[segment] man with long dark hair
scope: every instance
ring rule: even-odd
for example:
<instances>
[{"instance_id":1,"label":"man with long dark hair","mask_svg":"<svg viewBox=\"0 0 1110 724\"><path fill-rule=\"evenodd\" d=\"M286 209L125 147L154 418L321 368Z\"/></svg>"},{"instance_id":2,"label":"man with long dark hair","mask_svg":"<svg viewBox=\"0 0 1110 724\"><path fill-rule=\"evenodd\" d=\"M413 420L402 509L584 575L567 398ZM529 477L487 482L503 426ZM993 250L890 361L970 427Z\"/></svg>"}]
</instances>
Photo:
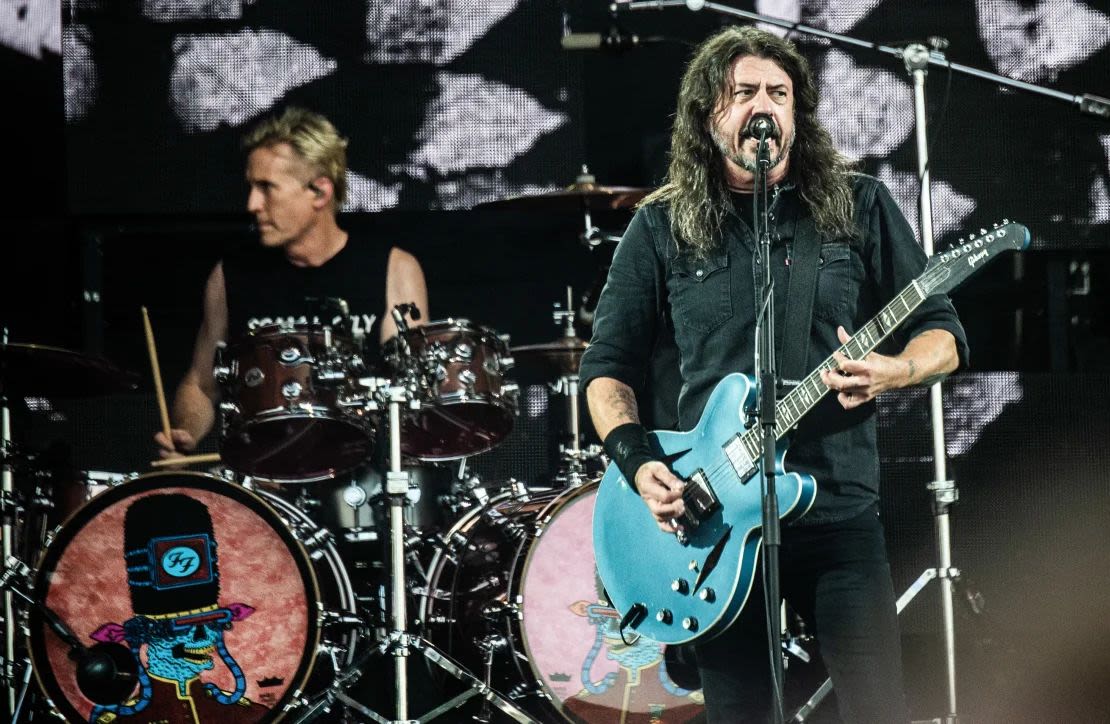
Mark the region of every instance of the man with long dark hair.
<instances>
[{"instance_id":1,"label":"man with long dark hair","mask_svg":"<svg viewBox=\"0 0 1110 724\"><path fill-rule=\"evenodd\" d=\"M793 261L807 245L818 245L808 346L801 354L807 373L836 350L922 271L927 259L885 185L859 172L834 147L816 117L818 94L808 63L791 42L753 28L728 28L705 41L692 57L680 85L667 182L643 202L617 249L595 316L593 339L582 360L581 374L594 424L612 461L635 487L663 531L674 532L672 521L682 513L681 482L653 452L638 413L635 391L642 386L650 350L668 316L673 324L682 384L677 404L680 429L694 428L716 383L731 372L752 373L762 268L752 222L757 140L750 129L753 115L768 119L771 263L778 332L782 333ZM855 361L836 353L839 369L820 377L831 390L801 422L786 461L786 469L806 473L817 479L817 498L806 516L783 528L780 563L782 594L816 633L846 723L907 721L894 594L878 511L879 479L874 397L886 390L935 382L967 362L965 334L947 297L928 298L880 350ZM755 590L738 620L724 634L696 646L697 658L710 722L764 721L771 708L770 666L762 592Z\"/></svg>"}]
</instances>

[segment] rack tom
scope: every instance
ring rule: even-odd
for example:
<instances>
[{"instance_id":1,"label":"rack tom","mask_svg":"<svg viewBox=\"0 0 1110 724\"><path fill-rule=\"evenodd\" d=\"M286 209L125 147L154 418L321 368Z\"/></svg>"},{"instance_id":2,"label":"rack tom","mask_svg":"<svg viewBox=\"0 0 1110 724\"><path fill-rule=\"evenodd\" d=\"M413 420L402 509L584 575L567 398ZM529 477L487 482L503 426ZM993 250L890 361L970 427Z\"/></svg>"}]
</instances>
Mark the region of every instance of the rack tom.
<instances>
[{"instance_id":1,"label":"rack tom","mask_svg":"<svg viewBox=\"0 0 1110 724\"><path fill-rule=\"evenodd\" d=\"M513 427L518 405L518 386L503 376L514 365L506 342L494 331L462 319L449 319L409 329L404 334L387 341L384 350L384 359L398 377L409 380L423 392L422 408L403 425L401 442L403 454L425 461L440 461L457 459L490 450L508 436Z\"/></svg>"},{"instance_id":2,"label":"rack tom","mask_svg":"<svg viewBox=\"0 0 1110 724\"><path fill-rule=\"evenodd\" d=\"M217 365L217 378L222 387L220 450L222 459L233 470L260 480L282 483L300 483L327 479L365 463L373 449L374 425L359 378L366 374L359 348L351 337L339 334L324 325L266 325L255 330L224 351L226 365Z\"/></svg>"}]
</instances>

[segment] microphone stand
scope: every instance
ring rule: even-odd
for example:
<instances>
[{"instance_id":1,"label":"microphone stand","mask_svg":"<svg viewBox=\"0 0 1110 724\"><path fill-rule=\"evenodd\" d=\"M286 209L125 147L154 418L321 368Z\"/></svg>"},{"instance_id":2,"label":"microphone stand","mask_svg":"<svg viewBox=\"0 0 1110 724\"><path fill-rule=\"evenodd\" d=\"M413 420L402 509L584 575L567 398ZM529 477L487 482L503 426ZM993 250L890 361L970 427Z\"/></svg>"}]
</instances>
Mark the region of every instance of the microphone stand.
<instances>
[{"instance_id":1,"label":"microphone stand","mask_svg":"<svg viewBox=\"0 0 1110 724\"><path fill-rule=\"evenodd\" d=\"M777 362L775 352L775 322L767 182L770 165L770 155L767 139L767 128L763 127L759 135L757 151L757 167L753 200L753 222L759 245L759 257L763 272L760 293L762 301L757 322L754 372L758 386L757 416L763 432L760 468L762 488L762 542L764 589L768 628L768 648L771 658L773 724L782 724L784 715L784 670L781 652L781 614L779 568L779 552L781 545L779 510L775 483Z\"/></svg>"},{"instance_id":2,"label":"microphone stand","mask_svg":"<svg viewBox=\"0 0 1110 724\"><path fill-rule=\"evenodd\" d=\"M850 46L864 48L896 57L902 61L913 82L917 163L921 186L919 205L922 244L926 255L932 255L934 248L925 105L925 79L929 65L941 67L1011 88L1034 93L1066 102L1084 114L1110 121L1110 99L1087 93L1077 95L1039 86L949 61L942 51L946 44L942 39L930 39L931 48L917 42L903 46L888 46L717 3L698 0L614 0L614 7L632 10L661 10L668 7L685 8L695 11L705 8L717 13L772 25ZM932 504L937 552L937 566L926 569L899 599L898 612L931 580L936 578L941 584L941 611L944 630L947 701L947 712L943 719L944 724L957 724L955 640L953 602L954 588L960 577L960 571L952 565L948 509L959 499L955 480L947 479L941 383L937 382L930 387L930 406L935 478L927 487L933 497ZM793 721L802 721L832 689L831 680L827 680L818 691L796 714Z\"/></svg>"}]
</instances>

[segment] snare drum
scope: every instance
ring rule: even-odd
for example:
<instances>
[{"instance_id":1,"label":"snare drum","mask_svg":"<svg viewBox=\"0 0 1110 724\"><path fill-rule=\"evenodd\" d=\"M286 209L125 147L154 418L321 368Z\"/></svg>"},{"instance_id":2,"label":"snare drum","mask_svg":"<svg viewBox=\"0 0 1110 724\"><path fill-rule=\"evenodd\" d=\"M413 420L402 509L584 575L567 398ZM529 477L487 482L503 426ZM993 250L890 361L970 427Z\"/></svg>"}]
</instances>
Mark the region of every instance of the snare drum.
<instances>
[{"instance_id":1,"label":"snare drum","mask_svg":"<svg viewBox=\"0 0 1110 724\"><path fill-rule=\"evenodd\" d=\"M632 722L672 724L704 720L702 692L683 689L668 676L664 645L641 636L629 645L622 641L619 629L620 615L607 602L596 572L591 533L597 483L560 492L537 495L506 492L469 511L442 537L449 544L436 553L429 568L428 591L418 607L431 642L465 664L473 674L544 722Z\"/></svg>"},{"instance_id":2,"label":"snare drum","mask_svg":"<svg viewBox=\"0 0 1110 724\"><path fill-rule=\"evenodd\" d=\"M55 533L37 568L32 592L87 646L113 646L135 662L139 678L132 692L108 697L102 689L78 682L76 661L37 607L30 610L29 647L36 679L60 715L73 722L115 718L119 721L273 722L309 703L335 680L332 659L317 659L318 651L331 651L338 667L352 663L359 634L344 623L357 619L356 600L341 559L310 518L279 498L200 473L160 472L143 475L97 494Z\"/></svg>"},{"instance_id":3,"label":"snare drum","mask_svg":"<svg viewBox=\"0 0 1110 724\"><path fill-rule=\"evenodd\" d=\"M404 334L404 346L396 336L385 343L384 358L396 375L414 377L427 393L415 418L406 421L402 435L402 450L406 455L427 461L453 460L487 451L499 443L511 432L517 410L518 386L502 377L513 364L506 342L490 329L474 325L465 319L447 319L412 328Z\"/></svg>"},{"instance_id":4,"label":"snare drum","mask_svg":"<svg viewBox=\"0 0 1110 724\"><path fill-rule=\"evenodd\" d=\"M217 374L222 384L220 452L223 461L232 469L256 479L282 483L309 482L326 479L364 463L372 452L374 427L358 378L366 373L354 341L323 326L298 324L290 326L270 325L255 330L225 351L227 366L219 366Z\"/></svg>"}]
</instances>

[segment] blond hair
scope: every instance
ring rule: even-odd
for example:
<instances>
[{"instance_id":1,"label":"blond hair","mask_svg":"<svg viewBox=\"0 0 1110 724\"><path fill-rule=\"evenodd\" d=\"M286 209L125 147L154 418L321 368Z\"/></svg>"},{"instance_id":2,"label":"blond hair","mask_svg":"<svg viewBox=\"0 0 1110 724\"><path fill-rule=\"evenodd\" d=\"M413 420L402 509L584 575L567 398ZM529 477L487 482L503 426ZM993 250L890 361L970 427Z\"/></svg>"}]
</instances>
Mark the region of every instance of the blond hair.
<instances>
[{"instance_id":1,"label":"blond hair","mask_svg":"<svg viewBox=\"0 0 1110 724\"><path fill-rule=\"evenodd\" d=\"M243 146L248 153L258 148L287 143L312 172L314 178L321 176L328 178L334 186L334 198L337 207L342 205L346 199L347 188L346 175L347 166L346 153L348 142L327 118L320 114L297 107L288 107L281 114L264 119L251 129L243 139Z\"/></svg>"}]
</instances>

